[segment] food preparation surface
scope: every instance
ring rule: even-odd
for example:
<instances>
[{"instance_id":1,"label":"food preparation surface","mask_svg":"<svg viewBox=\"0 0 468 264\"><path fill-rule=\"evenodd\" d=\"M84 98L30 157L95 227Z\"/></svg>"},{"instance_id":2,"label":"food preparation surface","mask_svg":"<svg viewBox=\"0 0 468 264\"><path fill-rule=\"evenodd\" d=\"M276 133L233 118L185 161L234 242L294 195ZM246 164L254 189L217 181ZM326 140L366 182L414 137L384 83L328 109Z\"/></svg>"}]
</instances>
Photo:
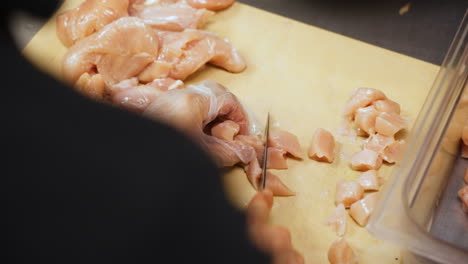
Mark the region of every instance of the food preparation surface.
<instances>
[{"instance_id":1,"label":"food preparation surface","mask_svg":"<svg viewBox=\"0 0 468 264\"><path fill-rule=\"evenodd\" d=\"M381 89L391 99L401 103L402 114L411 120L415 119L438 71L438 66L377 47L236 2L230 9L220 12L212 18L207 29L229 39L247 61L247 69L239 74L229 73L215 67L208 67L189 79L187 83L197 83L206 79L220 82L231 90L260 120L264 120L268 110L272 117L272 129L278 126L297 135L303 147L304 157L316 127L321 127L331 131L338 139L337 158L332 164L315 162L307 158L302 161L288 159L290 170L275 171L286 185L297 193L296 197L276 198L271 215L271 222L285 225L291 230L294 244L305 257L307 263L327 263L327 249L338 236L322 224L334 209L334 190L337 179L354 179L360 174L352 170L345 158L359 148L357 143L347 138L338 136L336 132L341 123L341 111L351 91L359 87L371 87ZM374 238L363 228L357 226L352 219L348 218L347 238L357 254L360 263L397 263L401 260L398 248ZM43 69L60 78L60 65L65 49L56 37L54 18L38 32L23 52ZM227 194L235 206L243 208L255 192L249 183L242 169L226 169L224 180ZM385 165L378 172L387 178L391 167ZM65 1L65 9L78 5L81 1Z\"/></svg>"}]
</instances>

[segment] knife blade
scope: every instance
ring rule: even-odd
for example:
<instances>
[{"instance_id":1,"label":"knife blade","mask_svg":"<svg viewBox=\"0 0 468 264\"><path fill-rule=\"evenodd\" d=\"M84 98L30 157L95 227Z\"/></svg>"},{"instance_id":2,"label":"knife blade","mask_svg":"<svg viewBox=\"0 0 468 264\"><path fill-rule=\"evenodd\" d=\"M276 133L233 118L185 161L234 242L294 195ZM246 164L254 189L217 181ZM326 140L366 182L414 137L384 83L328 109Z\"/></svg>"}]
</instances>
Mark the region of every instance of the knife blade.
<instances>
[{"instance_id":1,"label":"knife blade","mask_svg":"<svg viewBox=\"0 0 468 264\"><path fill-rule=\"evenodd\" d=\"M261 179L260 190L264 190L266 185L267 162L268 158L268 147L269 129L270 119L270 115L268 112L267 117L267 119L265 127L264 135L265 141L262 166L262 172Z\"/></svg>"}]
</instances>

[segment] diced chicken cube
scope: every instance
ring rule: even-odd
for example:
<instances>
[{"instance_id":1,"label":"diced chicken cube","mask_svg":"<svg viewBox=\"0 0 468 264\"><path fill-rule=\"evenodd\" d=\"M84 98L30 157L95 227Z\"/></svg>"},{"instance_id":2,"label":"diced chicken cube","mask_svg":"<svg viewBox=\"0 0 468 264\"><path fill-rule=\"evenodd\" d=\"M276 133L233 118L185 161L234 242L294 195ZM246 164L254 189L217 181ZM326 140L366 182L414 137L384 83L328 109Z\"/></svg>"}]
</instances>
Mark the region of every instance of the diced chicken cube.
<instances>
[{"instance_id":1,"label":"diced chicken cube","mask_svg":"<svg viewBox=\"0 0 468 264\"><path fill-rule=\"evenodd\" d=\"M330 247L328 251L328 259L331 264L353 264L357 263L357 260L355 254L353 250L349 245L346 239L344 238L334 242Z\"/></svg>"},{"instance_id":2,"label":"diced chicken cube","mask_svg":"<svg viewBox=\"0 0 468 264\"><path fill-rule=\"evenodd\" d=\"M380 168L382 164L382 159L377 152L368 149L364 149L364 150L358 152L353 155L351 159L351 166L354 170L363 171L372 170L376 170Z\"/></svg>"},{"instance_id":3,"label":"diced chicken cube","mask_svg":"<svg viewBox=\"0 0 468 264\"><path fill-rule=\"evenodd\" d=\"M346 228L346 210L343 204L340 203L335 209L332 215L326 220L324 224L327 226L331 227L331 228L338 236L342 236L345 234Z\"/></svg>"},{"instance_id":4,"label":"diced chicken cube","mask_svg":"<svg viewBox=\"0 0 468 264\"><path fill-rule=\"evenodd\" d=\"M308 155L312 159L319 161L329 162L329 163L333 162L334 157L334 153L335 143L333 135L329 132L323 129L319 128L315 131L313 136L311 146L310 146Z\"/></svg>"},{"instance_id":5,"label":"diced chicken cube","mask_svg":"<svg viewBox=\"0 0 468 264\"><path fill-rule=\"evenodd\" d=\"M228 141L233 141L235 136L239 133L240 128L239 124L231 120L226 120L226 121L219 123L215 125L211 128L211 132L212 136L213 136L220 139Z\"/></svg>"},{"instance_id":6,"label":"diced chicken cube","mask_svg":"<svg viewBox=\"0 0 468 264\"><path fill-rule=\"evenodd\" d=\"M380 185L380 181L377 175L377 171L375 170L370 170L361 174L356 180L364 189L366 191L376 191L378 190Z\"/></svg>"},{"instance_id":7,"label":"diced chicken cube","mask_svg":"<svg viewBox=\"0 0 468 264\"><path fill-rule=\"evenodd\" d=\"M354 113L360 108L365 107L371 104L376 100L387 99L384 93L378 90L370 88L359 88L351 93L350 98L346 104L344 110L343 115L352 119L354 117Z\"/></svg>"},{"instance_id":8,"label":"diced chicken cube","mask_svg":"<svg viewBox=\"0 0 468 264\"><path fill-rule=\"evenodd\" d=\"M404 148L406 143L404 140L400 140L394 142L385 148L385 149L382 154L382 159L389 163L395 163L400 162L404 153Z\"/></svg>"},{"instance_id":9,"label":"diced chicken cube","mask_svg":"<svg viewBox=\"0 0 468 264\"><path fill-rule=\"evenodd\" d=\"M391 113L400 114L400 105L397 103L389 99L384 99L386 100L378 100L373 103L374 106L376 110L380 112L384 112Z\"/></svg>"},{"instance_id":10,"label":"diced chicken cube","mask_svg":"<svg viewBox=\"0 0 468 264\"><path fill-rule=\"evenodd\" d=\"M348 208L355 202L359 200L363 197L364 192L364 188L358 183L353 181L348 181L340 180L339 182L338 180L336 187L335 200L335 204L337 205L342 204L347 208Z\"/></svg>"},{"instance_id":11,"label":"diced chicken cube","mask_svg":"<svg viewBox=\"0 0 468 264\"><path fill-rule=\"evenodd\" d=\"M372 150L380 154L382 154L386 148L390 145L395 142L394 138L393 137L389 137L379 134L372 134L364 143L364 149L367 149Z\"/></svg>"},{"instance_id":12,"label":"diced chicken cube","mask_svg":"<svg viewBox=\"0 0 468 264\"><path fill-rule=\"evenodd\" d=\"M366 196L362 199L356 202L351 205L349 213L352 218L361 226L363 226L367 225L368 220L374 209L376 204L379 197L379 193L371 193Z\"/></svg>"},{"instance_id":13,"label":"diced chicken cube","mask_svg":"<svg viewBox=\"0 0 468 264\"><path fill-rule=\"evenodd\" d=\"M297 158L302 158L301 147L298 138L294 135L293 134L286 131L280 130L274 130L269 133L268 143L269 147L271 147L281 149L285 151L293 156Z\"/></svg>"},{"instance_id":14,"label":"diced chicken cube","mask_svg":"<svg viewBox=\"0 0 468 264\"><path fill-rule=\"evenodd\" d=\"M398 132L406 127L406 122L402 117L395 113L391 113L383 112L377 116L375 124L375 130L376 132L386 136L392 137Z\"/></svg>"},{"instance_id":15,"label":"diced chicken cube","mask_svg":"<svg viewBox=\"0 0 468 264\"><path fill-rule=\"evenodd\" d=\"M365 132L366 136L368 134L373 134L375 131L375 125L376 119L379 114L379 113L375 108L373 105L366 107L357 109L357 110L355 114L355 120L354 118L355 123L360 130L361 131Z\"/></svg>"},{"instance_id":16,"label":"diced chicken cube","mask_svg":"<svg viewBox=\"0 0 468 264\"><path fill-rule=\"evenodd\" d=\"M286 153L285 151L277 148L268 148L267 168L270 169L286 169L289 167L288 166L285 155Z\"/></svg>"},{"instance_id":17,"label":"diced chicken cube","mask_svg":"<svg viewBox=\"0 0 468 264\"><path fill-rule=\"evenodd\" d=\"M465 185L463 188L458 191L458 197L461 199L464 211L466 212L468 207L468 185Z\"/></svg>"}]
</instances>

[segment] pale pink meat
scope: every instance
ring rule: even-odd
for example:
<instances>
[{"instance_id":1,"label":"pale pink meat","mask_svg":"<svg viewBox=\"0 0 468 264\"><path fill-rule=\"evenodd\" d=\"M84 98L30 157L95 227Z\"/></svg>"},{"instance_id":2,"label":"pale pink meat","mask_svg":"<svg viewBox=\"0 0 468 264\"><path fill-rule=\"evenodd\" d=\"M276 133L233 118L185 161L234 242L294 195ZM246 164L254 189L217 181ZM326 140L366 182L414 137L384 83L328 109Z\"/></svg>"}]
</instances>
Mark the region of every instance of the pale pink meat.
<instances>
[{"instance_id":1,"label":"pale pink meat","mask_svg":"<svg viewBox=\"0 0 468 264\"><path fill-rule=\"evenodd\" d=\"M405 128L406 128L407 124L406 125L406 120L404 119L399 115L395 113L391 113L383 112L377 116L375 123L375 128L376 132L386 136L393 137L396 133Z\"/></svg>"},{"instance_id":2,"label":"pale pink meat","mask_svg":"<svg viewBox=\"0 0 468 264\"><path fill-rule=\"evenodd\" d=\"M264 143L260 136L254 135L238 135L234 137L236 141L239 141L254 148L257 154L257 158L260 163L263 162Z\"/></svg>"},{"instance_id":3,"label":"pale pink meat","mask_svg":"<svg viewBox=\"0 0 468 264\"><path fill-rule=\"evenodd\" d=\"M368 134L372 135L375 131L375 122L377 117L379 113L375 108L373 105L357 109L355 113L355 119L354 121L357 127L367 135Z\"/></svg>"},{"instance_id":4,"label":"pale pink meat","mask_svg":"<svg viewBox=\"0 0 468 264\"><path fill-rule=\"evenodd\" d=\"M197 9L190 6L182 6L179 4L164 4L156 3L151 5L131 10L131 15L143 19L145 23L158 30L171 31L182 31L188 28L197 29L201 28L214 13L205 9Z\"/></svg>"},{"instance_id":5,"label":"pale pink meat","mask_svg":"<svg viewBox=\"0 0 468 264\"><path fill-rule=\"evenodd\" d=\"M466 210L468 207L468 185L466 185L458 191L458 196L462 202L463 207L465 212L468 210Z\"/></svg>"},{"instance_id":6,"label":"pale pink meat","mask_svg":"<svg viewBox=\"0 0 468 264\"><path fill-rule=\"evenodd\" d=\"M274 196L293 196L296 194L288 188L279 178L279 177L267 171L266 176L266 181L265 188L271 190ZM244 169L246 171L247 177L249 181L256 190L259 190L261 186L260 185L261 176L263 171L256 159L254 159L251 163L245 166Z\"/></svg>"},{"instance_id":7,"label":"pale pink meat","mask_svg":"<svg viewBox=\"0 0 468 264\"><path fill-rule=\"evenodd\" d=\"M355 264L357 263L357 259L353 250L349 245L346 239L344 237L339 240L335 241L330 247L328 251L328 259L330 263L331 264Z\"/></svg>"},{"instance_id":8,"label":"pale pink meat","mask_svg":"<svg viewBox=\"0 0 468 264\"><path fill-rule=\"evenodd\" d=\"M326 220L324 224L332 229L338 236L342 236L345 234L346 228L346 220L347 216L345 207L341 202L335 209L332 215Z\"/></svg>"},{"instance_id":9,"label":"pale pink meat","mask_svg":"<svg viewBox=\"0 0 468 264\"><path fill-rule=\"evenodd\" d=\"M224 9L229 7L236 1L234 0L186 0L188 4L194 7L195 8L206 8L206 9L214 11Z\"/></svg>"},{"instance_id":10,"label":"pale pink meat","mask_svg":"<svg viewBox=\"0 0 468 264\"><path fill-rule=\"evenodd\" d=\"M302 158L302 153L301 146L300 146L298 138L296 136L289 132L281 130L271 130L269 136L268 141L268 145L271 147L281 149L285 151L293 156L297 158Z\"/></svg>"},{"instance_id":11,"label":"pale pink meat","mask_svg":"<svg viewBox=\"0 0 468 264\"><path fill-rule=\"evenodd\" d=\"M386 112L391 113L400 114L400 105L397 103L389 99L384 99L386 100L378 100L373 103L373 105L377 111L382 112Z\"/></svg>"},{"instance_id":12,"label":"pale pink meat","mask_svg":"<svg viewBox=\"0 0 468 264\"><path fill-rule=\"evenodd\" d=\"M361 174L356 180L356 182L360 184L364 189L366 191L378 191L380 186L380 181L376 170L370 170Z\"/></svg>"},{"instance_id":13,"label":"pale pink meat","mask_svg":"<svg viewBox=\"0 0 468 264\"><path fill-rule=\"evenodd\" d=\"M375 101L383 99L387 99L384 93L378 90L370 88L359 88L354 90L344 108L344 113L343 111L344 116L353 119L355 112L360 108L365 107L371 104Z\"/></svg>"},{"instance_id":14,"label":"pale pink meat","mask_svg":"<svg viewBox=\"0 0 468 264\"><path fill-rule=\"evenodd\" d=\"M379 154L383 154L385 149L389 146L393 144L395 141L393 137L389 137L379 134L371 134L367 140L366 139L363 145L364 149L368 149L376 152Z\"/></svg>"},{"instance_id":15,"label":"pale pink meat","mask_svg":"<svg viewBox=\"0 0 468 264\"><path fill-rule=\"evenodd\" d=\"M81 40L70 48L65 55L63 61L63 74L66 81L75 84L79 77L84 73L95 74L97 70L101 75L107 86L111 86L125 80L135 76L145 69L148 64L155 60L158 53L158 39L154 31L143 23L140 19L131 17L123 17L109 24L98 32Z\"/></svg>"},{"instance_id":16,"label":"pale pink meat","mask_svg":"<svg viewBox=\"0 0 468 264\"><path fill-rule=\"evenodd\" d=\"M288 165L286 159L286 151L276 148L268 148L268 152L267 167L269 169L287 169Z\"/></svg>"},{"instance_id":17,"label":"pale pink meat","mask_svg":"<svg viewBox=\"0 0 468 264\"><path fill-rule=\"evenodd\" d=\"M374 209L379 197L379 193L372 193L367 195L362 199L352 204L349 211L350 216L361 226L366 226L370 216L372 213Z\"/></svg>"},{"instance_id":18,"label":"pale pink meat","mask_svg":"<svg viewBox=\"0 0 468 264\"><path fill-rule=\"evenodd\" d=\"M333 162L334 158L335 141L333 135L325 129L318 128L313 135L312 142L309 149L308 156L312 159L319 161L329 162L329 163Z\"/></svg>"},{"instance_id":19,"label":"pale pink meat","mask_svg":"<svg viewBox=\"0 0 468 264\"><path fill-rule=\"evenodd\" d=\"M65 46L70 47L78 41L98 31L108 24L120 18L128 15L127 11L129 3L129 0L87 0L78 7L74 9L66 11L58 15L56 22L56 29L58 37Z\"/></svg>"},{"instance_id":20,"label":"pale pink meat","mask_svg":"<svg viewBox=\"0 0 468 264\"><path fill-rule=\"evenodd\" d=\"M211 132L212 136L216 137L223 140L229 141L233 141L235 136L239 133L240 128L239 124L235 122L230 120L226 120L215 125L211 128Z\"/></svg>"},{"instance_id":21,"label":"pale pink meat","mask_svg":"<svg viewBox=\"0 0 468 264\"><path fill-rule=\"evenodd\" d=\"M382 164L382 159L377 152L368 149L364 149L364 150L358 152L353 155L351 159L351 166L354 170L363 171L372 170L376 170L380 168Z\"/></svg>"},{"instance_id":22,"label":"pale pink meat","mask_svg":"<svg viewBox=\"0 0 468 264\"><path fill-rule=\"evenodd\" d=\"M237 51L231 44L212 33L198 30L187 29L182 32L158 32L161 43L160 53L158 59L160 61L172 64L173 66L169 73L169 77L176 79L184 80L190 75L197 71L207 63L210 63L231 72L236 73L243 71L246 67L244 60Z\"/></svg>"},{"instance_id":23,"label":"pale pink meat","mask_svg":"<svg viewBox=\"0 0 468 264\"><path fill-rule=\"evenodd\" d=\"M398 140L387 146L382 153L381 157L382 155L383 160L389 163L397 163L401 161L402 160L406 145L406 142L403 140Z\"/></svg>"},{"instance_id":24,"label":"pale pink meat","mask_svg":"<svg viewBox=\"0 0 468 264\"><path fill-rule=\"evenodd\" d=\"M91 75L89 73L85 73L80 76L75 85L76 89L81 92L91 97L92 98L100 100L104 95L106 86L101 74L97 74Z\"/></svg>"},{"instance_id":25,"label":"pale pink meat","mask_svg":"<svg viewBox=\"0 0 468 264\"><path fill-rule=\"evenodd\" d=\"M336 205L342 204L347 208L348 208L355 202L359 200L363 197L364 192L364 188L358 183L353 181L349 181L339 180L336 185L335 202Z\"/></svg>"},{"instance_id":26,"label":"pale pink meat","mask_svg":"<svg viewBox=\"0 0 468 264\"><path fill-rule=\"evenodd\" d=\"M168 77L173 66L171 63L155 60L157 61L154 61L145 68L138 76L139 81L143 83L151 82L152 80L160 78L168 78Z\"/></svg>"}]
</instances>

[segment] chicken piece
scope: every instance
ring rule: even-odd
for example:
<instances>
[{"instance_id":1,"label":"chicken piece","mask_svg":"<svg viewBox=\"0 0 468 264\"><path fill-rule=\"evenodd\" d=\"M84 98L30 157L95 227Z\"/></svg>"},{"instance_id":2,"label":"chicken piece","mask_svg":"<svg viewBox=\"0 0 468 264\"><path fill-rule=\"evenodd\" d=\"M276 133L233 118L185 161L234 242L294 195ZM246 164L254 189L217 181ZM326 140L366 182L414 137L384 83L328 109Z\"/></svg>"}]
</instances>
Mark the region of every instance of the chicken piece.
<instances>
[{"instance_id":1,"label":"chicken piece","mask_svg":"<svg viewBox=\"0 0 468 264\"><path fill-rule=\"evenodd\" d=\"M398 132L403 129L407 126L406 122L402 117L395 113L391 113L381 112L377 117L375 123L375 128L376 132L386 136L392 137Z\"/></svg>"},{"instance_id":2,"label":"chicken piece","mask_svg":"<svg viewBox=\"0 0 468 264\"><path fill-rule=\"evenodd\" d=\"M458 196L462 202L463 210L466 212L468 212L468 185L466 185L458 191Z\"/></svg>"},{"instance_id":3,"label":"chicken piece","mask_svg":"<svg viewBox=\"0 0 468 264\"><path fill-rule=\"evenodd\" d=\"M357 260L355 254L353 250L349 245L346 239L343 236L343 238L334 242L330 247L328 251L328 259L331 264L356 264Z\"/></svg>"},{"instance_id":4,"label":"chicken piece","mask_svg":"<svg viewBox=\"0 0 468 264\"><path fill-rule=\"evenodd\" d=\"M226 120L226 121L219 123L215 125L211 128L211 135L220 139L228 141L233 141L235 136L239 133L240 127L237 123L230 120Z\"/></svg>"},{"instance_id":5,"label":"chicken piece","mask_svg":"<svg viewBox=\"0 0 468 264\"><path fill-rule=\"evenodd\" d=\"M376 119L379 114L379 113L375 108L375 107L371 105L371 106L360 108L355 112L355 119L354 121L357 126L360 130L360 131L365 132L364 135L371 135L375 133L375 125Z\"/></svg>"},{"instance_id":6,"label":"chicken piece","mask_svg":"<svg viewBox=\"0 0 468 264\"><path fill-rule=\"evenodd\" d=\"M339 236L343 236L345 234L346 228L346 210L344 205L340 203L335 209L332 215L326 220L324 224L327 226L331 227L332 231L337 232L335 233Z\"/></svg>"},{"instance_id":7,"label":"chicken piece","mask_svg":"<svg viewBox=\"0 0 468 264\"><path fill-rule=\"evenodd\" d=\"M79 91L91 97L92 98L99 100L103 98L105 90L105 83L101 75L102 74L97 74L91 75L88 73L83 73L77 81L75 85L78 91Z\"/></svg>"},{"instance_id":8,"label":"chicken piece","mask_svg":"<svg viewBox=\"0 0 468 264\"><path fill-rule=\"evenodd\" d=\"M268 152L267 167L269 169L286 169L289 167L288 166L285 155L286 155L286 151L276 148L268 148Z\"/></svg>"},{"instance_id":9,"label":"chicken piece","mask_svg":"<svg viewBox=\"0 0 468 264\"><path fill-rule=\"evenodd\" d=\"M374 209L379 197L379 193L372 193L367 195L362 199L352 204L349 211L350 216L361 226L366 226L370 216L372 213Z\"/></svg>"},{"instance_id":10,"label":"chicken piece","mask_svg":"<svg viewBox=\"0 0 468 264\"><path fill-rule=\"evenodd\" d=\"M289 132L281 130L273 130L269 132L268 145L270 147L281 149L285 151L293 156L297 158L302 159L301 146L300 146L298 138L296 136Z\"/></svg>"},{"instance_id":11,"label":"chicken piece","mask_svg":"<svg viewBox=\"0 0 468 264\"><path fill-rule=\"evenodd\" d=\"M330 163L334 161L334 153L335 143L333 135L329 132L323 129L319 128L315 132L313 136L311 145L309 149L308 156L312 159L319 161L322 161Z\"/></svg>"},{"instance_id":12,"label":"chicken piece","mask_svg":"<svg viewBox=\"0 0 468 264\"><path fill-rule=\"evenodd\" d=\"M402 160L405 149L406 143L404 140L399 140L394 142L385 148L381 156L382 156L383 160L384 160L389 163L397 163L401 161Z\"/></svg>"},{"instance_id":13,"label":"chicken piece","mask_svg":"<svg viewBox=\"0 0 468 264\"><path fill-rule=\"evenodd\" d=\"M386 97L384 93L378 90L370 88L359 88L354 90L344 108L343 116L353 119L356 111L360 108L365 107L371 104L375 101L379 100L386 99Z\"/></svg>"},{"instance_id":14,"label":"chicken piece","mask_svg":"<svg viewBox=\"0 0 468 264\"><path fill-rule=\"evenodd\" d=\"M243 71L246 65L243 59L237 51L231 44L212 33L198 30L187 29L182 32L158 32L161 43L161 48L158 60L174 65L169 74L171 78L183 80L198 70L207 63L210 63L231 72L236 73Z\"/></svg>"},{"instance_id":15,"label":"chicken piece","mask_svg":"<svg viewBox=\"0 0 468 264\"><path fill-rule=\"evenodd\" d=\"M378 100L373 103L373 105L377 111L381 112L385 112L390 113L400 114L400 105L397 103L389 99L384 99L386 100Z\"/></svg>"},{"instance_id":16,"label":"chicken piece","mask_svg":"<svg viewBox=\"0 0 468 264\"><path fill-rule=\"evenodd\" d=\"M372 170L376 170L380 168L382 164L382 159L377 152L368 149L364 149L364 150L358 152L353 155L351 159L351 166L354 170L363 171Z\"/></svg>"},{"instance_id":17,"label":"chicken piece","mask_svg":"<svg viewBox=\"0 0 468 264\"><path fill-rule=\"evenodd\" d=\"M101 74L104 81L108 87L135 76L145 69L148 64L155 60L158 53L158 39L154 31L143 23L140 19L131 17L123 17L107 25L100 31L80 41L70 48L64 56L63 65L63 74L66 81L75 84L79 77L84 73L95 74L97 70Z\"/></svg>"},{"instance_id":18,"label":"chicken piece","mask_svg":"<svg viewBox=\"0 0 468 264\"><path fill-rule=\"evenodd\" d=\"M377 171L375 170L370 170L361 174L356 180L356 182L360 184L364 189L366 191L378 191L380 186L380 181L377 175Z\"/></svg>"},{"instance_id":19,"label":"chicken piece","mask_svg":"<svg viewBox=\"0 0 468 264\"><path fill-rule=\"evenodd\" d=\"M385 149L389 146L393 144L395 141L393 137L389 137L379 134L371 134L367 140L365 141L363 145L364 149L368 149L376 152L379 154L383 154Z\"/></svg>"},{"instance_id":20,"label":"chicken piece","mask_svg":"<svg viewBox=\"0 0 468 264\"><path fill-rule=\"evenodd\" d=\"M98 31L108 24L120 18L128 15L127 11L129 3L129 0L87 0L78 7L74 9L66 11L63 13L57 16L56 23L56 29L58 37L66 47L70 47L78 41Z\"/></svg>"},{"instance_id":21,"label":"chicken piece","mask_svg":"<svg viewBox=\"0 0 468 264\"><path fill-rule=\"evenodd\" d=\"M207 21L214 13L205 9L197 9L190 6L182 6L179 4L163 5L159 3L156 3L151 5L147 5L140 8L131 10L131 15L143 19L145 23L158 30L171 31L182 31L187 28L198 29L204 26Z\"/></svg>"},{"instance_id":22,"label":"chicken piece","mask_svg":"<svg viewBox=\"0 0 468 264\"><path fill-rule=\"evenodd\" d=\"M145 68L138 76L139 81L143 83L147 83L150 82L155 79L166 78L168 78L169 75L173 65L170 63L162 61L156 61L158 60L154 61Z\"/></svg>"},{"instance_id":23,"label":"chicken piece","mask_svg":"<svg viewBox=\"0 0 468 264\"><path fill-rule=\"evenodd\" d=\"M465 184L468 184L468 167L465 171L464 180Z\"/></svg>"},{"instance_id":24,"label":"chicken piece","mask_svg":"<svg viewBox=\"0 0 468 264\"><path fill-rule=\"evenodd\" d=\"M229 7L236 1L234 0L186 0L188 4L195 8L205 8L209 10L215 11L228 8Z\"/></svg>"},{"instance_id":25,"label":"chicken piece","mask_svg":"<svg viewBox=\"0 0 468 264\"><path fill-rule=\"evenodd\" d=\"M271 190L274 196L293 196L296 194L288 188L277 176L267 171L266 175L266 179L265 188ZM261 178L263 171L258 162L259 161L255 159L249 164L244 167L249 181L256 190L260 190Z\"/></svg>"},{"instance_id":26,"label":"chicken piece","mask_svg":"<svg viewBox=\"0 0 468 264\"><path fill-rule=\"evenodd\" d=\"M353 203L359 200L363 197L364 192L364 188L358 183L353 181L349 181L339 180L336 185L335 202L336 205L342 204L346 207L344 208L349 208Z\"/></svg>"}]
</instances>

